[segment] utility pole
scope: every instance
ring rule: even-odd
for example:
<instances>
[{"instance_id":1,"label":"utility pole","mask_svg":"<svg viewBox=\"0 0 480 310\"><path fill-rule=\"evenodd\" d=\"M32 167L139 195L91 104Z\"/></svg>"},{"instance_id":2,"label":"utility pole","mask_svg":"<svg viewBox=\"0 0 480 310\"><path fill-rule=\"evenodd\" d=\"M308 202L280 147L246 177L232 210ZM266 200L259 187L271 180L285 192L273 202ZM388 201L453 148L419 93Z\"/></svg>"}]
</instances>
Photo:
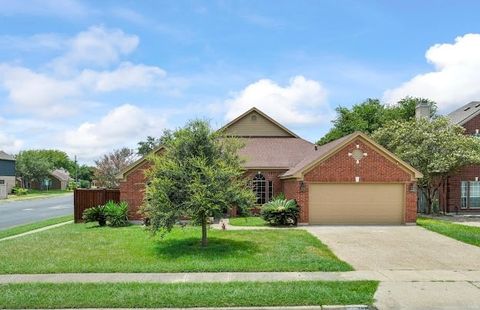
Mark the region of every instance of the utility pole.
<instances>
[{"instance_id":1,"label":"utility pole","mask_svg":"<svg viewBox=\"0 0 480 310\"><path fill-rule=\"evenodd\" d=\"M77 187L78 185L78 170L77 157L78 156L74 155L75 169L75 183Z\"/></svg>"}]
</instances>

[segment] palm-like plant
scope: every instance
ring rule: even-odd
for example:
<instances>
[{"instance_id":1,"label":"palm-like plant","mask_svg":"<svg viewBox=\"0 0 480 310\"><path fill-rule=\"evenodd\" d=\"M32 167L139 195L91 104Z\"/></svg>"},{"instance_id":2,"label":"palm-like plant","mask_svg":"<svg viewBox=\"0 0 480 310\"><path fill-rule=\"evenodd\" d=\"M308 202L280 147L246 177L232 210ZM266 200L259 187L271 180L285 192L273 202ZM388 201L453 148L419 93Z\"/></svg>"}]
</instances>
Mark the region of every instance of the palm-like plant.
<instances>
[{"instance_id":1,"label":"palm-like plant","mask_svg":"<svg viewBox=\"0 0 480 310\"><path fill-rule=\"evenodd\" d=\"M263 205L261 211L261 215L263 219L272 225L296 225L298 220L299 211L296 200L279 199L275 199Z\"/></svg>"}]
</instances>

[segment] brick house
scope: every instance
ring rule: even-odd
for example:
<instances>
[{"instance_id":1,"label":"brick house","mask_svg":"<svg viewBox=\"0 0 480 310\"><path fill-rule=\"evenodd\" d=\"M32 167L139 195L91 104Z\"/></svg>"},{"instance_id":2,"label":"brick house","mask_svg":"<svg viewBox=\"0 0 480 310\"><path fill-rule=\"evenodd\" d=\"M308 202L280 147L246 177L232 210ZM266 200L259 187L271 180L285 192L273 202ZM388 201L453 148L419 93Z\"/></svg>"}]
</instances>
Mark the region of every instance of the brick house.
<instances>
[{"instance_id":1,"label":"brick house","mask_svg":"<svg viewBox=\"0 0 480 310\"><path fill-rule=\"evenodd\" d=\"M480 165L472 165L464 167L455 173L449 176L440 194L440 204L446 208L446 212L460 212L469 213L480 212ZM446 115L452 122L465 128L465 134L469 135L480 136L480 101L473 101Z\"/></svg>"},{"instance_id":2,"label":"brick house","mask_svg":"<svg viewBox=\"0 0 480 310\"><path fill-rule=\"evenodd\" d=\"M370 139L367 135L357 132L321 146L317 146L303 139L256 108L252 108L221 128L225 133L243 138L246 145L239 152L244 159L245 177L250 180L259 206L278 194L283 192L288 199L296 199L300 208L300 223L307 224L397 224L414 223L416 219L416 179L422 176L419 172ZM120 182L120 199L129 203L130 217L139 219L138 210L142 203L146 180L143 172L149 168L149 162L143 158L126 168L119 176ZM160 147L153 151L161 156L162 148Z\"/></svg>"}]
</instances>

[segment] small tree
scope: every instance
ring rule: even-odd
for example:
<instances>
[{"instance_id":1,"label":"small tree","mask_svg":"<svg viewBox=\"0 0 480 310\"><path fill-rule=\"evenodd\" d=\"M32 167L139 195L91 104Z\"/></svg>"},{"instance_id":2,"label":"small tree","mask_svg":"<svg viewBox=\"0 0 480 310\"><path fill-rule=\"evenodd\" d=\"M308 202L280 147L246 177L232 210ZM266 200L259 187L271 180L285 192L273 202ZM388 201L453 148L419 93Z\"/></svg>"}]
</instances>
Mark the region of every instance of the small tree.
<instances>
[{"instance_id":1,"label":"small tree","mask_svg":"<svg viewBox=\"0 0 480 310\"><path fill-rule=\"evenodd\" d=\"M121 148L123 149L118 149L108 154L103 155L101 159L95 161L96 166L94 175L100 186L110 188L114 188L118 187L118 183L117 176L120 172L134 161L135 156L134 152L130 149L126 148Z\"/></svg>"},{"instance_id":2,"label":"small tree","mask_svg":"<svg viewBox=\"0 0 480 310\"><path fill-rule=\"evenodd\" d=\"M253 193L243 176L244 173L238 153L241 143L236 139L223 137L221 133L213 131L206 121L196 120L188 123L185 127L174 132L169 140L165 144L165 151L159 156L151 155L152 167L147 173L147 185L144 205L142 210L146 217L150 219L150 229L154 232L160 231L164 233L169 232L180 219L187 217L202 226L202 246L207 246L207 230L208 218L222 214L232 206L242 208L252 205L254 200Z\"/></svg>"},{"instance_id":3,"label":"small tree","mask_svg":"<svg viewBox=\"0 0 480 310\"><path fill-rule=\"evenodd\" d=\"M165 129L162 134L163 135L159 138L155 138L151 136L147 136L146 140L138 142L137 154L141 156L145 156L147 155L157 147L160 145L164 144L171 138L172 134L171 130Z\"/></svg>"},{"instance_id":4,"label":"small tree","mask_svg":"<svg viewBox=\"0 0 480 310\"><path fill-rule=\"evenodd\" d=\"M22 179L22 187L26 187L28 181L29 182L35 181L40 184L47 178L54 167L53 163L48 160L41 152L35 150L21 151L16 157L16 171L17 175Z\"/></svg>"},{"instance_id":5,"label":"small tree","mask_svg":"<svg viewBox=\"0 0 480 310\"><path fill-rule=\"evenodd\" d=\"M394 153L420 171L424 176L419 182L420 187L424 189L424 194L427 201L427 213L431 213L433 201L438 192L440 187L449 175L465 165L476 164L480 163L480 140L476 137L464 135L464 129L457 125L453 124L447 119L442 117L430 121L425 119L406 121L402 122L396 121L390 123L378 130L373 134L373 138L386 148Z\"/></svg>"}]
</instances>

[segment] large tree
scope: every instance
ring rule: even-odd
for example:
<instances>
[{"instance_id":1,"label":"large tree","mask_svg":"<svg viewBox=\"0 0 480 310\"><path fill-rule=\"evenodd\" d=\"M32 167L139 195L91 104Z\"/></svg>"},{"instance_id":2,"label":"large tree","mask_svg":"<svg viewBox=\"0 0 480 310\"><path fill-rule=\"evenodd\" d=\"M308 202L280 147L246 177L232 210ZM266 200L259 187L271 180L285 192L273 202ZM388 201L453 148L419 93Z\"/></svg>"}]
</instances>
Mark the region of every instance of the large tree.
<instances>
[{"instance_id":1,"label":"large tree","mask_svg":"<svg viewBox=\"0 0 480 310\"><path fill-rule=\"evenodd\" d=\"M423 178L419 180L419 186L424 194L428 204L427 213L431 213L432 208L432 204L447 176L466 165L480 163L480 140L476 137L465 135L463 127L453 124L447 119L442 117L431 120L425 119L405 121L394 121L389 123L375 132L372 136L379 143L413 166L423 174Z\"/></svg>"},{"instance_id":2,"label":"large tree","mask_svg":"<svg viewBox=\"0 0 480 310\"><path fill-rule=\"evenodd\" d=\"M418 103L428 103L431 107L431 116L436 115L436 107L435 103L427 99L419 98L406 97L394 105L387 105L383 104L377 99L369 99L359 104L352 106L352 108L340 107L336 108L337 116L333 121L334 127L316 143L321 145L332 141L354 132L359 131L369 134L380 128L390 121L399 120L397 121L410 120L415 117L415 108Z\"/></svg>"},{"instance_id":3,"label":"large tree","mask_svg":"<svg viewBox=\"0 0 480 310\"><path fill-rule=\"evenodd\" d=\"M202 226L202 246L207 246L207 225L209 217L214 217L224 212L234 205L240 208L253 205L254 197L251 189L243 176L242 162L237 152L241 146L241 142L237 139L224 137L221 133L212 130L208 122L196 120L189 123L184 127L172 133L172 138L165 142L165 151L159 156L151 155L152 167L147 173L147 184L145 200L142 210L146 217L150 219L150 227L153 232L160 231L164 233L169 232L179 220L186 217L191 219Z\"/></svg>"},{"instance_id":4,"label":"large tree","mask_svg":"<svg viewBox=\"0 0 480 310\"><path fill-rule=\"evenodd\" d=\"M135 154L134 151L128 148L121 148L114 151L108 154L103 155L101 159L95 161L96 166L94 175L97 181L99 186L109 188L116 188L119 184L117 179L117 175L125 168L133 162L135 158Z\"/></svg>"},{"instance_id":5,"label":"large tree","mask_svg":"<svg viewBox=\"0 0 480 310\"><path fill-rule=\"evenodd\" d=\"M41 184L45 179L49 177L51 171L55 168L53 163L46 158L41 152L34 150L27 150L19 153L16 157L16 170L17 176L21 178L22 182L22 187L26 187L27 183L35 181Z\"/></svg>"},{"instance_id":6,"label":"large tree","mask_svg":"<svg viewBox=\"0 0 480 310\"><path fill-rule=\"evenodd\" d=\"M147 136L146 140L138 142L137 154L141 156L145 156L147 155L157 147L160 145L165 144L168 140L172 138L172 131L167 129L165 130L164 130L160 138L156 138L151 136Z\"/></svg>"}]
</instances>

